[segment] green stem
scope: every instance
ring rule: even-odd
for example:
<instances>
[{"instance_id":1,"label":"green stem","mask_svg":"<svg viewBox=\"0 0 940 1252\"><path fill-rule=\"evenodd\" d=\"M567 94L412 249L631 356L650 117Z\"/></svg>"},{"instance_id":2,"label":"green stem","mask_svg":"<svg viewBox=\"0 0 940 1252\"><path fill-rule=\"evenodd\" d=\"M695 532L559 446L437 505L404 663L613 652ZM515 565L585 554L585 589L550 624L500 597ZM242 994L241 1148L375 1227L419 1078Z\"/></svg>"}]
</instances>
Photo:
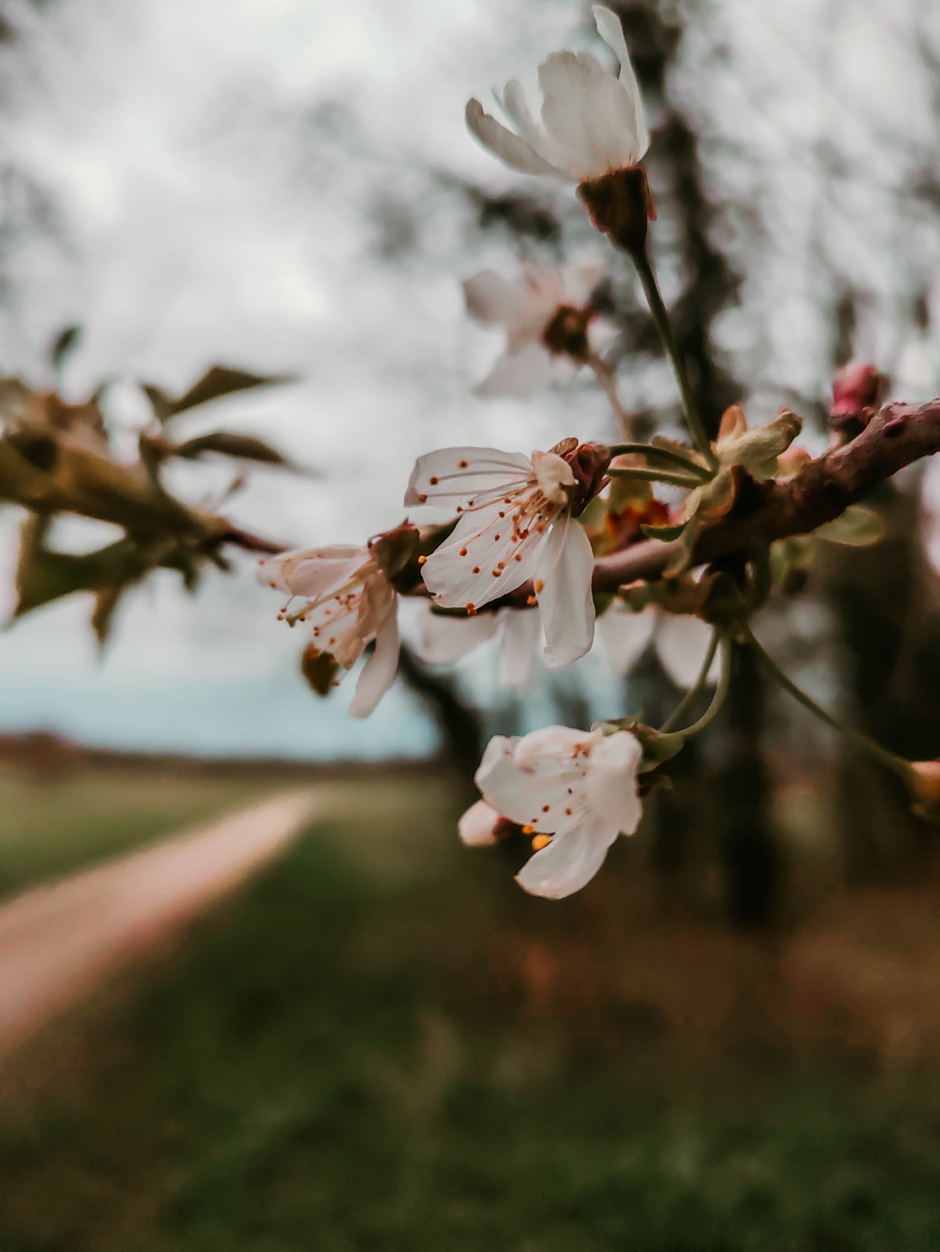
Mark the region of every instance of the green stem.
<instances>
[{"instance_id":1,"label":"green stem","mask_svg":"<svg viewBox=\"0 0 940 1252\"><path fill-rule=\"evenodd\" d=\"M694 489L703 485L702 480L691 476L674 473L668 471L636 467L607 467L606 474L612 477L629 478L633 479L667 483L673 485Z\"/></svg>"},{"instance_id":2,"label":"green stem","mask_svg":"<svg viewBox=\"0 0 940 1252\"><path fill-rule=\"evenodd\" d=\"M685 739L692 737L704 729L712 722L724 703L730 686L731 670L732 647L730 638L726 635L715 632L721 647L721 666L720 677L715 694L708 708L696 722L678 733Z\"/></svg>"},{"instance_id":3,"label":"green stem","mask_svg":"<svg viewBox=\"0 0 940 1252\"><path fill-rule=\"evenodd\" d=\"M700 477L703 482L711 480L712 475L701 466L680 453L653 445L638 443L625 443L610 446L611 457L629 453L638 453L651 460L659 459L682 467L687 471Z\"/></svg>"},{"instance_id":4,"label":"green stem","mask_svg":"<svg viewBox=\"0 0 940 1252\"><path fill-rule=\"evenodd\" d=\"M632 254L650 309L655 325L672 364L680 390L686 421L696 446L716 470L718 462L701 420L688 379L687 373L671 328L667 312L646 250L641 253Z\"/></svg>"},{"instance_id":5,"label":"green stem","mask_svg":"<svg viewBox=\"0 0 940 1252\"><path fill-rule=\"evenodd\" d=\"M813 713L829 726L857 742L879 761L908 781L911 776L910 762L885 749L859 730L843 723L822 708L786 676L758 642L749 627L744 626L745 638L768 673L805 708Z\"/></svg>"},{"instance_id":6,"label":"green stem","mask_svg":"<svg viewBox=\"0 0 940 1252\"><path fill-rule=\"evenodd\" d=\"M708 675L718 647L720 637L719 632L716 628L712 634L710 644L698 676L693 686L687 693L660 728L660 733L667 733L673 730L682 719L700 693L706 683Z\"/></svg>"}]
</instances>

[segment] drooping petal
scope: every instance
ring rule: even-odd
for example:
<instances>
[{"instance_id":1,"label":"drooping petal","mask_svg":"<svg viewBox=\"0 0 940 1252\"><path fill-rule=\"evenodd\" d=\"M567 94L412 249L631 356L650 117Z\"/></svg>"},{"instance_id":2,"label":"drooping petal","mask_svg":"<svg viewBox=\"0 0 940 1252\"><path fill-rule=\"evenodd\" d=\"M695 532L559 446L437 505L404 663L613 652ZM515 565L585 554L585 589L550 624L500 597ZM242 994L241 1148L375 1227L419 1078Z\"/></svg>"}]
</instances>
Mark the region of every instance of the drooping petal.
<instances>
[{"instance_id":1,"label":"drooping petal","mask_svg":"<svg viewBox=\"0 0 940 1252\"><path fill-rule=\"evenodd\" d=\"M546 640L545 663L548 668L559 668L570 664L590 650L593 640L595 613L591 590L594 561L591 545L584 530L566 514L554 527L539 551L535 570L536 590Z\"/></svg>"},{"instance_id":2,"label":"drooping petal","mask_svg":"<svg viewBox=\"0 0 940 1252\"><path fill-rule=\"evenodd\" d=\"M465 514L447 540L431 554L423 567L424 582L437 603L444 608L463 608L469 605L479 608L516 588L532 576L544 538L545 526L536 518L531 519L526 530L519 532L513 527L513 515L519 509L501 500Z\"/></svg>"},{"instance_id":3,"label":"drooping petal","mask_svg":"<svg viewBox=\"0 0 940 1252\"><path fill-rule=\"evenodd\" d=\"M597 816L592 816L562 835L557 835L548 846L533 855L516 877L516 882L531 894L553 899L563 898L584 887L597 873L618 833L616 826Z\"/></svg>"},{"instance_id":4,"label":"drooping petal","mask_svg":"<svg viewBox=\"0 0 940 1252\"><path fill-rule=\"evenodd\" d=\"M523 283L506 279L491 270L485 270L462 282L468 312L479 321L486 323L500 323L511 327L520 319L526 303L526 291Z\"/></svg>"},{"instance_id":5,"label":"drooping petal","mask_svg":"<svg viewBox=\"0 0 940 1252\"><path fill-rule=\"evenodd\" d=\"M523 173L548 176L565 181L573 181L567 172L551 164L541 156L524 140L509 130L491 116L485 113L477 100L472 99L467 103L465 116L468 127L484 146L507 165Z\"/></svg>"},{"instance_id":6,"label":"drooping petal","mask_svg":"<svg viewBox=\"0 0 940 1252\"><path fill-rule=\"evenodd\" d=\"M557 364L548 350L541 342L530 340L517 349L503 352L497 359L491 372L474 390L474 394L483 398L502 396L526 398L550 384L558 373Z\"/></svg>"},{"instance_id":7,"label":"drooping petal","mask_svg":"<svg viewBox=\"0 0 940 1252\"><path fill-rule=\"evenodd\" d=\"M619 600L614 600L610 607L597 621L597 629L603 644L608 664L615 674L624 677L632 670L652 637L659 615L652 605L639 612L633 612Z\"/></svg>"},{"instance_id":8,"label":"drooping petal","mask_svg":"<svg viewBox=\"0 0 940 1252\"><path fill-rule=\"evenodd\" d=\"M456 447L438 450L419 457L414 466L404 501L407 507L431 504L445 508L467 509L472 503L482 503L488 494L507 494L521 490L535 477L529 458L521 454L510 453L491 448Z\"/></svg>"},{"instance_id":9,"label":"drooping petal","mask_svg":"<svg viewBox=\"0 0 940 1252\"><path fill-rule=\"evenodd\" d=\"M418 654L428 664L450 664L458 660L495 634L498 628L498 614L479 614L473 617L457 618L434 613L429 603L420 617Z\"/></svg>"},{"instance_id":10,"label":"drooping petal","mask_svg":"<svg viewBox=\"0 0 940 1252\"><path fill-rule=\"evenodd\" d=\"M620 64L619 81L631 96L634 107L635 127L637 146L635 161L639 162L649 148L649 135L645 120L645 114L640 90L628 52L620 20L610 9L600 5L593 5L592 9L597 30L603 40L614 53Z\"/></svg>"},{"instance_id":11,"label":"drooping petal","mask_svg":"<svg viewBox=\"0 0 940 1252\"><path fill-rule=\"evenodd\" d=\"M607 72L591 54L566 52L554 53L539 66L539 79L544 95L541 119L565 169L578 180L599 177L611 170L636 164L638 148L634 102L628 90Z\"/></svg>"},{"instance_id":12,"label":"drooping petal","mask_svg":"<svg viewBox=\"0 0 940 1252\"><path fill-rule=\"evenodd\" d=\"M500 681L505 685L522 690L528 685L541 631L540 612L536 609L519 609L507 608L500 611L498 615L481 615L471 620L479 620L488 616L498 616L501 621L501 648Z\"/></svg>"},{"instance_id":13,"label":"drooping petal","mask_svg":"<svg viewBox=\"0 0 940 1252\"><path fill-rule=\"evenodd\" d=\"M630 834L634 833L642 815L642 805L637 793L636 773L642 754L642 748L634 735L624 730L605 737L601 736L591 751L585 783L586 792L590 811L615 826L620 833Z\"/></svg>"},{"instance_id":14,"label":"drooping petal","mask_svg":"<svg viewBox=\"0 0 940 1252\"><path fill-rule=\"evenodd\" d=\"M378 632L375 642L375 649L360 674L353 699L350 704L348 712L351 717L361 719L369 716L393 682L397 671L399 656L399 635L396 615L392 613Z\"/></svg>"},{"instance_id":15,"label":"drooping petal","mask_svg":"<svg viewBox=\"0 0 940 1252\"><path fill-rule=\"evenodd\" d=\"M603 278L607 268L604 262L595 262L586 264L563 266L559 272L561 277L564 297L567 302L578 307L587 305L595 289Z\"/></svg>"},{"instance_id":16,"label":"drooping petal","mask_svg":"<svg viewBox=\"0 0 940 1252\"><path fill-rule=\"evenodd\" d=\"M470 807L460 818L458 824L458 834L463 843L469 847L485 847L495 845L498 841L495 834L495 829L502 816L484 801L480 800Z\"/></svg>"},{"instance_id":17,"label":"drooping petal","mask_svg":"<svg viewBox=\"0 0 940 1252\"><path fill-rule=\"evenodd\" d=\"M691 688L697 679L711 642L712 628L700 619L691 615L663 614L659 623L656 635L656 649L665 670L676 686L685 689ZM712 684L717 681L720 665L717 655L709 671L708 680Z\"/></svg>"}]
</instances>

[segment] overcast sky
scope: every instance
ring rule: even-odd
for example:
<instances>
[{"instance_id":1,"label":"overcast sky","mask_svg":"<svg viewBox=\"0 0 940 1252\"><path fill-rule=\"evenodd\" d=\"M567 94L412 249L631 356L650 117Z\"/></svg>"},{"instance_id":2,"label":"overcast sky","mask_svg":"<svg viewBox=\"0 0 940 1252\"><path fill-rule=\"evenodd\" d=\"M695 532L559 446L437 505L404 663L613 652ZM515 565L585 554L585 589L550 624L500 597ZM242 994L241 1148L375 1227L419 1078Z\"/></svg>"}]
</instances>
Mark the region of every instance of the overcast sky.
<instances>
[{"instance_id":1,"label":"overcast sky","mask_svg":"<svg viewBox=\"0 0 940 1252\"><path fill-rule=\"evenodd\" d=\"M402 492L415 456L436 446L491 443L527 452L569 433L602 438L609 422L601 396L584 381L529 403L476 400L470 392L498 352L498 340L465 319L458 281L486 263L512 273L512 247L502 236L481 240L454 177L498 189L523 185L472 142L463 124L464 101L515 75L531 85L537 60L560 46L601 48L574 0L146 0L60 0L39 12L11 9L20 38L2 52L6 91L0 121L7 163L48 208L23 235L6 233L0 369L48 385L46 349L63 324L81 322L86 337L65 371L64 391L76 400L110 377L109 419L129 432L147 417L135 381L182 390L213 362L299 376L297 385L223 402L188 420L192 434L219 424L260 434L323 475L292 480L260 469L227 511L245 525L299 545L360 541L402 519ZM932 309L937 304L935 215L900 200L913 163L935 147L936 123L929 77L911 49L911 32L931 14L912 0L880 4L715 0L679 58L673 89L703 129L714 193L735 205L716 226L743 272L746 309L727 313L718 333L752 392L753 415L766 421L789 387L819 398L828 378L831 311L820 297L816 256L854 276L865 294L858 347L926 394L937 385L933 330L913 331L908 310L914 285ZM434 738L425 720L397 687L367 724L344 718L351 682L326 703L316 702L295 675L300 636L275 621L277 605L246 563L233 579L211 573L195 599L164 571L125 606L105 659L95 656L82 597L30 615L0 639L0 728L49 727L92 742L204 751L338 755L426 752ZM568 218L569 259L610 256L603 241L591 241L569 192L539 188ZM180 466L177 487L195 499L224 489L225 473ZM622 380L629 403L656 399L663 375L653 369ZM0 524L1 586L8 589L17 518ZM103 532L73 530L62 541L98 543Z\"/></svg>"}]
</instances>

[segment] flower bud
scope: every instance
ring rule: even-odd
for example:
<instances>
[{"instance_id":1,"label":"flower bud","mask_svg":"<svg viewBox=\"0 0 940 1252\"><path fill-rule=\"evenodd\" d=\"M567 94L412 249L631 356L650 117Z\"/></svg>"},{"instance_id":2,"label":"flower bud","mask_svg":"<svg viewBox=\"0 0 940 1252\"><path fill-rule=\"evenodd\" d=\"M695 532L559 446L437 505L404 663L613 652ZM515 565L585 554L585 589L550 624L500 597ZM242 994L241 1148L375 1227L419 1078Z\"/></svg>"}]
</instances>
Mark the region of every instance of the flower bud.
<instances>
[{"instance_id":1,"label":"flower bud","mask_svg":"<svg viewBox=\"0 0 940 1252\"><path fill-rule=\"evenodd\" d=\"M483 847L492 846L500 842L510 834L519 829L517 825L505 819L494 809L484 801L480 800L470 807L460 818L458 824L458 833L463 843L469 847Z\"/></svg>"},{"instance_id":2,"label":"flower bud","mask_svg":"<svg viewBox=\"0 0 940 1252\"><path fill-rule=\"evenodd\" d=\"M369 542L370 553L375 558L386 577L390 579L401 573L415 555L420 536L418 528L410 522L406 522L401 526L377 536Z\"/></svg>"},{"instance_id":3,"label":"flower bud","mask_svg":"<svg viewBox=\"0 0 940 1252\"><path fill-rule=\"evenodd\" d=\"M634 257L642 255L645 251L649 220L656 218L645 170L640 164L610 171L599 177L582 181L578 187L578 194L585 205L597 230L610 235L613 241Z\"/></svg>"},{"instance_id":4,"label":"flower bud","mask_svg":"<svg viewBox=\"0 0 940 1252\"><path fill-rule=\"evenodd\" d=\"M833 378L833 401L829 415L829 424L832 429L853 434L865 427L874 415L889 384L889 379L871 364L863 361L852 361L840 369Z\"/></svg>"}]
</instances>

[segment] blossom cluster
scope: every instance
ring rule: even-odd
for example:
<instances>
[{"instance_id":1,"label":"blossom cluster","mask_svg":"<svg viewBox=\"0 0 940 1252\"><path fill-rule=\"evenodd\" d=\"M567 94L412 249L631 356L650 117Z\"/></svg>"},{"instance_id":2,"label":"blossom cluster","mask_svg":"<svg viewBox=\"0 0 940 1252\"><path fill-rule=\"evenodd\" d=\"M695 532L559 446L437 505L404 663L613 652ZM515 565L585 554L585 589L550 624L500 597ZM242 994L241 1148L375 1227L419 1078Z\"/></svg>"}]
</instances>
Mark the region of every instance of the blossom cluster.
<instances>
[{"instance_id":1,"label":"blossom cluster","mask_svg":"<svg viewBox=\"0 0 940 1252\"><path fill-rule=\"evenodd\" d=\"M674 366L692 440L691 445L658 438L647 445L630 443L630 423L603 355L605 330L593 298L607 262L552 268L529 264L514 278L483 271L463 283L467 310L476 320L505 329L505 348L476 394L527 396L564 374L588 367L608 394L624 443L583 443L573 436L530 454L487 447L449 447L418 457L403 497L408 512L430 506L450 510L454 519L446 526L419 526L410 520L361 547L335 546L287 553L262 562L261 579L288 597L282 616L313 631L304 662L319 689L327 690L369 650L349 711L353 717L368 717L395 678L399 652L398 607L401 594L421 597L420 651L429 663L451 663L488 639L500 637L502 681L523 688L544 637L543 662L549 669L569 666L592 649L596 624L612 670L625 675L648 646L654 646L669 677L693 696L718 683L711 709L690 727L653 729L628 718L583 731L555 725L518 738L491 739L475 777L483 798L460 819L460 834L467 845L482 846L519 834L531 838L533 854L517 877L522 888L555 899L582 888L595 875L617 835L634 833L659 766L711 719L727 687L729 624L747 598L758 603L760 578L730 586L727 573L695 577L692 558L697 535L732 509L742 476L755 482L796 474L809 455L791 447L802 423L786 410L766 425L750 429L741 408L728 409L714 443L704 437L646 252L647 228L654 211L641 161L650 144L643 104L617 16L599 4L593 10L598 33L620 63L614 75L588 52L551 54L540 66L541 125L533 119L518 81L510 81L497 99L510 127L485 112L476 99L467 104L466 123L479 141L508 166L523 173L573 183L597 228L633 259ZM593 586L596 558L650 541L672 544L665 578L598 595ZM784 574L806 554L779 545L771 554ZM655 481L686 492L677 508L653 497Z\"/></svg>"}]
</instances>

